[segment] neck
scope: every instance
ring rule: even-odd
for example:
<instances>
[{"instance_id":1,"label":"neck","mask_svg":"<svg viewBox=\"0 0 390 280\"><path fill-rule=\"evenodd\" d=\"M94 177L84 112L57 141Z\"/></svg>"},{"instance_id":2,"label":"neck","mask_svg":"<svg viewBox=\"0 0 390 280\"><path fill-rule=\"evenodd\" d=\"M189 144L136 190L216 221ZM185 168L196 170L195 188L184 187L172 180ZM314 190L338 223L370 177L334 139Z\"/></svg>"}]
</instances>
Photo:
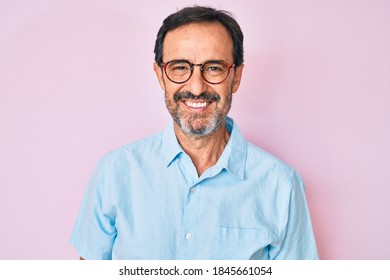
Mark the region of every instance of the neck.
<instances>
[{"instance_id":1,"label":"neck","mask_svg":"<svg viewBox=\"0 0 390 280\"><path fill-rule=\"evenodd\" d=\"M180 144L183 149L190 157L196 169L199 177L208 168L215 165L223 152L226 146L230 136L225 126L223 121L221 127L212 134L204 136L196 136L184 134L175 122L174 127L176 136Z\"/></svg>"}]
</instances>

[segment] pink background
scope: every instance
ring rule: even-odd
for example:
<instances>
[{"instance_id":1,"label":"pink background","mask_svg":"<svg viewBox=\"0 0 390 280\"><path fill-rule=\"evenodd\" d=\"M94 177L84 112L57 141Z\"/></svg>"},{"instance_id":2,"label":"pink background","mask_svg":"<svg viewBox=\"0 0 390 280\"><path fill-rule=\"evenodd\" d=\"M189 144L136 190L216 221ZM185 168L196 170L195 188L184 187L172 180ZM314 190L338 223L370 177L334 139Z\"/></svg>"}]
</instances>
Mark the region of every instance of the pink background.
<instances>
[{"instance_id":1,"label":"pink background","mask_svg":"<svg viewBox=\"0 0 390 280\"><path fill-rule=\"evenodd\" d=\"M97 160L109 150L164 129L170 118L166 110L162 93L152 71L154 39L159 26L167 15L186 5L192 5L194 1L124 1L2 0L0 4L0 230L0 259L76 259L78 255L68 242L87 181ZM234 12L245 34L245 68L241 87L234 98L231 114L249 140L294 166L302 175L306 184L308 201L321 259L390 259L390 128L390 2L385 0L275 1L231 1L195 1Z\"/></svg>"}]
</instances>

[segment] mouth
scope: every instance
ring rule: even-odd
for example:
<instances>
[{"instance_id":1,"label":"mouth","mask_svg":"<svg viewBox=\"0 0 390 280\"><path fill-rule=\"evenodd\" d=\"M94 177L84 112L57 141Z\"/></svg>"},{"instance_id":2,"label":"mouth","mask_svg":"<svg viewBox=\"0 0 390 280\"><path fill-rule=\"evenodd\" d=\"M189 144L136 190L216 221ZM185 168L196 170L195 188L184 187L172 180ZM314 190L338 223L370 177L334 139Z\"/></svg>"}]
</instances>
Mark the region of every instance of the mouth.
<instances>
[{"instance_id":1,"label":"mouth","mask_svg":"<svg viewBox=\"0 0 390 280\"><path fill-rule=\"evenodd\" d=\"M183 100L183 102L186 106L188 108L192 110L193 111L199 111L197 112L205 111L209 106L212 102L211 101L207 101L197 100L198 101L190 100Z\"/></svg>"}]
</instances>

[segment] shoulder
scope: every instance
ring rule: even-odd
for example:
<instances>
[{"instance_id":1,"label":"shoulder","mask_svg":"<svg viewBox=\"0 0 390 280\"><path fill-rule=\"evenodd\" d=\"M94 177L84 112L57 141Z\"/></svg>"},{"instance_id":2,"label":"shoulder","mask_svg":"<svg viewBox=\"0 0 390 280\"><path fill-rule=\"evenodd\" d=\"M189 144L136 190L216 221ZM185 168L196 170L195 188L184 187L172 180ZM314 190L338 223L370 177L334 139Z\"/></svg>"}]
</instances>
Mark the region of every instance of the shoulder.
<instances>
[{"instance_id":1,"label":"shoulder","mask_svg":"<svg viewBox=\"0 0 390 280\"><path fill-rule=\"evenodd\" d=\"M119 156L125 154L148 153L149 153L156 150L160 148L161 144L162 137L162 133L161 132L155 134L136 141L129 143L111 151L107 153L113 157Z\"/></svg>"},{"instance_id":2,"label":"shoulder","mask_svg":"<svg viewBox=\"0 0 390 280\"><path fill-rule=\"evenodd\" d=\"M162 140L162 132L155 134L133 142L127 144L112 150L107 153L103 156L101 160L107 164L111 166L115 166L122 165L135 161L144 161L152 156L156 156L160 153Z\"/></svg>"},{"instance_id":3,"label":"shoulder","mask_svg":"<svg viewBox=\"0 0 390 280\"><path fill-rule=\"evenodd\" d=\"M248 141L247 150L247 156L246 167L250 174L259 174L261 177L274 182L280 187L284 186L290 188L294 188L295 186L302 185L302 181L300 176L296 169L291 166L270 153L255 145L249 142Z\"/></svg>"},{"instance_id":4,"label":"shoulder","mask_svg":"<svg viewBox=\"0 0 390 280\"><path fill-rule=\"evenodd\" d=\"M236 124L230 119L227 123L227 128L231 127L233 129L231 134L234 139L234 149L240 151L234 154L234 158L240 160L244 160L246 178L254 182L263 187L270 188L270 186L278 187L285 186L289 188L302 180L296 170L291 166L270 153L248 141L243 135Z\"/></svg>"},{"instance_id":5,"label":"shoulder","mask_svg":"<svg viewBox=\"0 0 390 280\"><path fill-rule=\"evenodd\" d=\"M247 150L247 159L249 163L251 163L262 166L264 168L278 169L280 172L287 173L295 172L294 168L278 158L272 154L253 144L249 142L248 141Z\"/></svg>"}]
</instances>

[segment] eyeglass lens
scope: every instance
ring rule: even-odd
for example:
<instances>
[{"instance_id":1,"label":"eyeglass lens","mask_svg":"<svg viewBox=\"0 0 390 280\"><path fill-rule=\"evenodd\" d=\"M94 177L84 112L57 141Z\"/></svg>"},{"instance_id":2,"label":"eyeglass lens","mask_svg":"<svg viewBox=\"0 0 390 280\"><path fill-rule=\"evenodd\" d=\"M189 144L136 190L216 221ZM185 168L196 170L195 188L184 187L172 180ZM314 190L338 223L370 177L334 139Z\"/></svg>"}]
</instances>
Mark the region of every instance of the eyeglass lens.
<instances>
[{"instance_id":1,"label":"eyeglass lens","mask_svg":"<svg viewBox=\"0 0 390 280\"><path fill-rule=\"evenodd\" d=\"M172 61L167 63L165 67L165 71L167 76L172 82L179 83L183 83L189 80L192 74L195 65L192 64L187 61ZM205 62L201 67L202 76L206 81L210 83L217 84L223 82L227 77L229 73L231 66L226 63L222 62Z\"/></svg>"}]
</instances>

